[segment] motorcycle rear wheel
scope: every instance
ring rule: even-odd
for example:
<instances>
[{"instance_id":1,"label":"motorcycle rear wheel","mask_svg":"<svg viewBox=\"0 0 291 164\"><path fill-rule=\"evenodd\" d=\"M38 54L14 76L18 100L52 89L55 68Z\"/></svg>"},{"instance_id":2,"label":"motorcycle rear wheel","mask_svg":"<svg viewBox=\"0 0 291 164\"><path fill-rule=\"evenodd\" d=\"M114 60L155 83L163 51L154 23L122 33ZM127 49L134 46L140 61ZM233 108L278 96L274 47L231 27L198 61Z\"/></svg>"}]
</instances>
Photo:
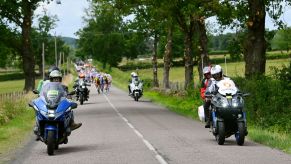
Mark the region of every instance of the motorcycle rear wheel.
<instances>
[{"instance_id":1,"label":"motorcycle rear wheel","mask_svg":"<svg viewBox=\"0 0 291 164\"><path fill-rule=\"evenodd\" d=\"M219 121L217 124L217 132L218 132L216 136L217 143L220 145L223 145L225 141L225 127L224 122Z\"/></svg>"},{"instance_id":2,"label":"motorcycle rear wheel","mask_svg":"<svg viewBox=\"0 0 291 164\"><path fill-rule=\"evenodd\" d=\"M48 131L47 144L47 151L48 155L54 155L55 143L56 145L55 136L55 131Z\"/></svg>"},{"instance_id":3,"label":"motorcycle rear wheel","mask_svg":"<svg viewBox=\"0 0 291 164\"><path fill-rule=\"evenodd\" d=\"M238 122L238 131L235 135L236 141L238 145L242 146L244 144L245 136L246 130L245 132L246 127L245 129L245 124L242 122Z\"/></svg>"}]
</instances>

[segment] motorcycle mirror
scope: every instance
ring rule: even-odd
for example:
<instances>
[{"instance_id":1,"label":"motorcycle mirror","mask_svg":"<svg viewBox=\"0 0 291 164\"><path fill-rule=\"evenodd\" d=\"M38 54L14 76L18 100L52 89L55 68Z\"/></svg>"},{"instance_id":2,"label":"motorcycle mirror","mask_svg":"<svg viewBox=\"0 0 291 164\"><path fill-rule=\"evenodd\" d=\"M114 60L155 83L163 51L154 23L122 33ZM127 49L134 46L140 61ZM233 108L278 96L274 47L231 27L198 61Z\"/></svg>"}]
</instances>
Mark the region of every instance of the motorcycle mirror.
<instances>
[{"instance_id":1,"label":"motorcycle mirror","mask_svg":"<svg viewBox=\"0 0 291 164\"><path fill-rule=\"evenodd\" d=\"M39 94L39 91L35 89L32 91L34 94Z\"/></svg>"},{"instance_id":2,"label":"motorcycle mirror","mask_svg":"<svg viewBox=\"0 0 291 164\"><path fill-rule=\"evenodd\" d=\"M72 103L71 105L71 109L73 109L77 108L77 103Z\"/></svg>"},{"instance_id":3,"label":"motorcycle mirror","mask_svg":"<svg viewBox=\"0 0 291 164\"><path fill-rule=\"evenodd\" d=\"M29 107L33 107L33 106L32 102L30 102L28 103Z\"/></svg>"}]
</instances>

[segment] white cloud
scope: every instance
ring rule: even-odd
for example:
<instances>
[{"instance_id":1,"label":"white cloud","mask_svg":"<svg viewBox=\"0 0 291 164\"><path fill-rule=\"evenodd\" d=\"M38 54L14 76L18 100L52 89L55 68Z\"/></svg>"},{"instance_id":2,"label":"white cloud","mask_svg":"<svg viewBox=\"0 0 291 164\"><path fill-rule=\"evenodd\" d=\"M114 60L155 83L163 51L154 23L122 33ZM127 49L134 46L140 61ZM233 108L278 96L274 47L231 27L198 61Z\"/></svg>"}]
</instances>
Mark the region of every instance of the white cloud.
<instances>
[{"instance_id":1,"label":"white cloud","mask_svg":"<svg viewBox=\"0 0 291 164\"><path fill-rule=\"evenodd\" d=\"M84 26L84 23L82 18L85 14L84 10L88 8L89 4L88 4L87 0L61 0L61 4L56 4L55 0L49 4L44 3L40 5L36 11L35 10L35 14L40 14L43 12L43 8L45 8L50 15L57 15L57 16L59 20L57 23L57 28L50 32L53 34L56 32L57 35L72 37L76 37L74 33L76 32Z\"/></svg>"}]
</instances>

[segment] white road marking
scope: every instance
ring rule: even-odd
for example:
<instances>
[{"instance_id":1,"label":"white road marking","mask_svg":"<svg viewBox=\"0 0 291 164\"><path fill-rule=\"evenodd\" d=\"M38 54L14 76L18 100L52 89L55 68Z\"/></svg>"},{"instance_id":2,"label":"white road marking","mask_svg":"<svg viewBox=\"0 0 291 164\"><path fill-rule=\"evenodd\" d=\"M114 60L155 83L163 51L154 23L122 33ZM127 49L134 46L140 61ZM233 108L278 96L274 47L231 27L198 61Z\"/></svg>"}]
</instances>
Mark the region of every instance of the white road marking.
<instances>
[{"instance_id":1,"label":"white road marking","mask_svg":"<svg viewBox=\"0 0 291 164\"><path fill-rule=\"evenodd\" d=\"M155 157L158 161L161 164L168 164L162 156L161 156L150 142L144 138L142 134L129 122L128 119L125 118L119 111L111 102L108 98L107 95L104 94L104 96L110 105L116 112L125 122L132 130L133 128L133 130L139 138L141 138L144 143L148 149L152 151L155 155Z\"/></svg>"}]
</instances>

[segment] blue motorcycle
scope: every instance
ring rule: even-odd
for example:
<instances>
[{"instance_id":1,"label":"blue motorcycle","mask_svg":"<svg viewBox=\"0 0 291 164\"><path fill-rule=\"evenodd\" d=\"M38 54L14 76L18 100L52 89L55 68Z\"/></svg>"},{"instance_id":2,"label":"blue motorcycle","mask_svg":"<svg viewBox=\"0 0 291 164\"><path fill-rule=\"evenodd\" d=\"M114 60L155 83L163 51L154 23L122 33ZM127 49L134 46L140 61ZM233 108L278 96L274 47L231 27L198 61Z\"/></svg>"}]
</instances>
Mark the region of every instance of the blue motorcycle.
<instances>
[{"instance_id":1,"label":"blue motorcycle","mask_svg":"<svg viewBox=\"0 0 291 164\"><path fill-rule=\"evenodd\" d=\"M34 99L29 105L31 107L35 110L36 114L36 126L38 129L37 134L38 132L39 139L47 145L47 151L48 155L54 155L54 150L58 149L60 144L68 144L68 137L71 133L70 125L73 115L72 109L77 108L77 104L64 97L65 91L57 86L52 85L51 87L46 87L47 90L42 91L38 98ZM71 95L75 93L73 92L68 94ZM38 94L35 90L34 93Z\"/></svg>"}]
</instances>

